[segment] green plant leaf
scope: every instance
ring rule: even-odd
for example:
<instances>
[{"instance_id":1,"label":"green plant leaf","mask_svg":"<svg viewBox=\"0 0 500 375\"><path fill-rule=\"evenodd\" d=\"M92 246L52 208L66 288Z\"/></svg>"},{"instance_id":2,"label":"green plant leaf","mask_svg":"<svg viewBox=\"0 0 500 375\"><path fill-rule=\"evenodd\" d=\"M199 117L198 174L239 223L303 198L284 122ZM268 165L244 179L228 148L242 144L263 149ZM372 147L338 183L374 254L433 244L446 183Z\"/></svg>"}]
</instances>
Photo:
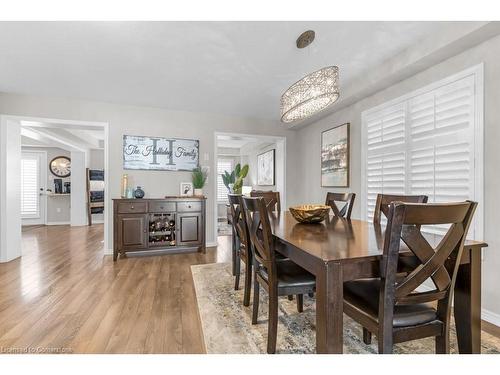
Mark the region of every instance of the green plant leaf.
<instances>
[{"instance_id":1,"label":"green plant leaf","mask_svg":"<svg viewBox=\"0 0 500 375\"><path fill-rule=\"evenodd\" d=\"M236 178L240 176L241 166L239 162L235 167L235 174Z\"/></svg>"},{"instance_id":2,"label":"green plant leaf","mask_svg":"<svg viewBox=\"0 0 500 375\"><path fill-rule=\"evenodd\" d=\"M240 175L241 178L245 178L247 175L249 171L249 167L248 164L245 164L241 170Z\"/></svg>"}]
</instances>

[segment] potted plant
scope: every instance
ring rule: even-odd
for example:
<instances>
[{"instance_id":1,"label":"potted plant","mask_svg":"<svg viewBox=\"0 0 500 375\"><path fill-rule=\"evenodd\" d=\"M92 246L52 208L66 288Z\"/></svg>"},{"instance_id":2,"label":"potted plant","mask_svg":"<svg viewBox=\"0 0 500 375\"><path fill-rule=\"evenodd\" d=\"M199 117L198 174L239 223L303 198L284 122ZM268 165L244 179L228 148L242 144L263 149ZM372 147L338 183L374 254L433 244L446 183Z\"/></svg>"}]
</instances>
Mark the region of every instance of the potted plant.
<instances>
[{"instance_id":1,"label":"potted plant","mask_svg":"<svg viewBox=\"0 0 500 375\"><path fill-rule=\"evenodd\" d=\"M193 170L192 175L192 180L194 191L194 195L198 196L202 196L203 194L203 188L206 182L207 178L207 172L200 167L198 167Z\"/></svg>"},{"instance_id":2,"label":"potted plant","mask_svg":"<svg viewBox=\"0 0 500 375\"><path fill-rule=\"evenodd\" d=\"M228 188L229 193L240 194L242 193L243 179L248 175L249 167L246 163L242 168L239 162L231 173L226 171L222 174L223 184Z\"/></svg>"}]
</instances>

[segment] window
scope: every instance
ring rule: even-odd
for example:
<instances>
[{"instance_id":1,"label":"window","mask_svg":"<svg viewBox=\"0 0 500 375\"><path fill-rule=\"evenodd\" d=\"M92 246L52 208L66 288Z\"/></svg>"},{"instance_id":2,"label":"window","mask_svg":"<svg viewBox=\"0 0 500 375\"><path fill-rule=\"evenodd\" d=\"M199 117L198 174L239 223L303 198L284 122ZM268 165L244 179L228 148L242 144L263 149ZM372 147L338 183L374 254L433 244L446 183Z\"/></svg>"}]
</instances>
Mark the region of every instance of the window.
<instances>
[{"instance_id":1,"label":"window","mask_svg":"<svg viewBox=\"0 0 500 375\"><path fill-rule=\"evenodd\" d=\"M23 154L21 161L21 214L22 218L40 218L39 193L39 158L37 155Z\"/></svg>"},{"instance_id":2,"label":"window","mask_svg":"<svg viewBox=\"0 0 500 375\"><path fill-rule=\"evenodd\" d=\"M473 225L470 230L471 237L482 237L482 154L483 150L482 105L482 65L481 65L363 113L362 117L363 145L362 149L363 157L362 190L363 218L372 221L377 193L396 194L426 194L429 198L429 202L461 201L471 199L479 202Z\"/></svg>"},{"instance_id":3,"label":"window","mask_svg":"<svg viewBox=\"0 0 500 375\"><path fill-rule=\"evenodd\" d=\"M231 172L233 168L233 160L229 159L223 159L219 158L217 162L217 201L220 202L227 203L228 201L227 195L228 191L226 187L223 182L221 175L226 171Z\"/></svg>"}]
</instances>

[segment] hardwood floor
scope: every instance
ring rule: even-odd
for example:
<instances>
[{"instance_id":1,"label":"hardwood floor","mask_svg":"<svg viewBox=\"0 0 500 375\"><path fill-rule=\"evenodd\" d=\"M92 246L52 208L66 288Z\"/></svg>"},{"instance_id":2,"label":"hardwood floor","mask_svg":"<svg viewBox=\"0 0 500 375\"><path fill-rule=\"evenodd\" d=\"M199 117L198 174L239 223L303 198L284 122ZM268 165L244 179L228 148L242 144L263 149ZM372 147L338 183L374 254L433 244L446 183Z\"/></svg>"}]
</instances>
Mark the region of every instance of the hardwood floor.
<instances>
[{"instance_id":1,"label":"hardwood floor","mask_svg":"<svg viewBox=\"0 0 500 375\"><path fill-rule=\"evenodd\" d=\"M174 255L130 257L113 262L111 256L102 256L103 225L88 227L51 226L34 227L23 230L23 257L0 265L0 352L28 352L26 348L40 352L109 353L201 353L205 352L194 289L189 265L218 262L230 261L230 237L220 237L219 247L208 249L206 254L195 253Z\"/></svg>"},{"instance_id":2,"label":"hardwood floor","mask_svg":"<svg viewBox=\"0 0 500 375\"><path fill-rule=\"evenodd\" d=\"M102 256L103 225L95 225L91 227L39 226L23 228L23 257L0 265L0 353L22 352L67 353L205 353L203 338L190 268L192 264L230 262L230 236L219 237L219 248L209 248L206 255L198 253L173 255L130 257L113 262L111 256ZM500 329L483 321L483 329L500 338Z\"/></svg>"}]
</instances>

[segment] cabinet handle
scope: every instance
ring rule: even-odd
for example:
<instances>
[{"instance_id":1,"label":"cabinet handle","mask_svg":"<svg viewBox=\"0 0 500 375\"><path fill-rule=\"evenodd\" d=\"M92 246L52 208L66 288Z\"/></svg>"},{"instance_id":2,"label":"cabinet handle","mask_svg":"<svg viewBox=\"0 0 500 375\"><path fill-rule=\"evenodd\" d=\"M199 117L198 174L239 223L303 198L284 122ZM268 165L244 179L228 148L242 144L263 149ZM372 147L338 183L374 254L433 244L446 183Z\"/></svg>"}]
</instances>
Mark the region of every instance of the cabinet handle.
<instances>
[{"instance_id":1,"label":"cabinet handle","mask_svg":"<svg viewBox=\"0 0 500 375\"><path fill-rule=\"evenodd\" d=\"M190 205L188 205L188 208L192 208L192 206Z\"/></svg>"},{"instance_id":2,"label":"cabinet handle","mask_svg":"<svg viewBox=\"0 0 500 375\"><path fill-rule=\"evenodd\" d=\"M134 206L130 206L131 209L134 209Z\"/></svg>"}]
</instances>

